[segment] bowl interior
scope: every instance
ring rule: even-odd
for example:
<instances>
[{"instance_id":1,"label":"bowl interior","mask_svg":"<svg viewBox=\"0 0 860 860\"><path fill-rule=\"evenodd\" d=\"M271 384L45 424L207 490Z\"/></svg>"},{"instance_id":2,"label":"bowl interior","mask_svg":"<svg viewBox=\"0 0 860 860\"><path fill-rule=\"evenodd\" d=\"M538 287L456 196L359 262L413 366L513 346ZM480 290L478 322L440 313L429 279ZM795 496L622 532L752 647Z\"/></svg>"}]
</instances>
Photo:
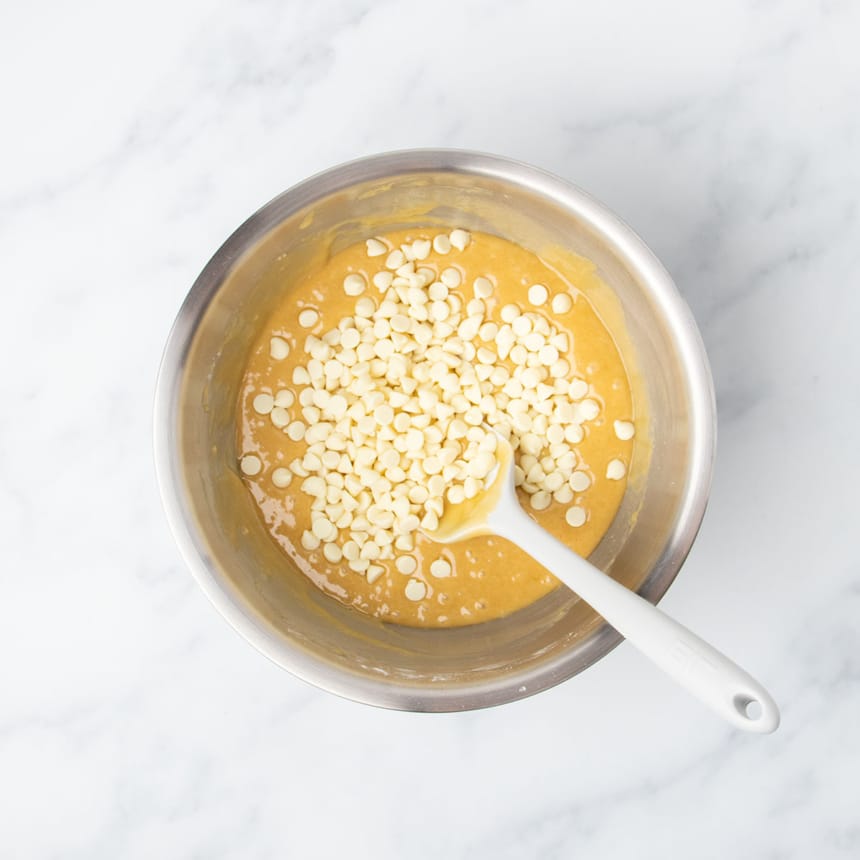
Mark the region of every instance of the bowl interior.
<instances>
[{"instance_id":1,"label":"bowl interior","mask_svg":"<svg viewBox=\"0 0 860 860\"><path fill-rule=\"evenodd\" d=\"M298 675L335 692L375 704L421 710L448 710L493 704L526 695L571 676L607 652L619 639L587 605L563 588L505 619L452 630L421 630L383 623L344 607L317 590L287 559L268 535L237 472L234 419L245 359L261 324L299 276L331 254L382 229L429 225L458 226L495 233L520 243L561 268L569 251L593 260L607 288L588 295L616 335L631 376L639 426L628 491L614 523L590 559L601 568L650 599L659 599L680 567L700 521L711 471L707 436L709 391L701 392L702 357L693 323L662 269L635 236L587 196L539 172L495 160L465 168L442 166L428 156L428 163L364 162L322 175L277 198L237 230L202 273L181 312L169 344L160 384L168 508L187 558L203 587L229 620L269 656Z\"/></svg>"}]
</instances>

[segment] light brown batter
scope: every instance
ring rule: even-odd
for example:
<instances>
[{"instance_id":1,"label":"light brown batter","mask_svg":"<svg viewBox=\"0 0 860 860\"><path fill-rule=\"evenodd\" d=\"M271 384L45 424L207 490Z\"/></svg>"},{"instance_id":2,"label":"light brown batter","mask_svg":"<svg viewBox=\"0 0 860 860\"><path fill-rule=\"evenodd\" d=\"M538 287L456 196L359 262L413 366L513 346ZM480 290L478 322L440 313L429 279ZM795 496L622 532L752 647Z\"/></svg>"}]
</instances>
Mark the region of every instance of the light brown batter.
<instances>
[{"instance_id":1,"label":"light brown batter","mask_svg":"<svg viewBox=\"0 0 860 860\"><path fill-rule=\"evenodd\" d=\"M249 357L239 402L238 447L241 456L259 459L260 473L243 475L272 537L318 587L345 604L389 621L413 626L442 627L465 625L502 617L535 601L559 585L557 580L519 548L498 537L475 537L453 546L439 545L421 531L414 533L414 548L406 554L416 558L417 570L405 574L397 569L394 559L373 561L384 569L373 582L348 566L345 558L335 564L327 560L321 547L306 549L301 535L311 527L311 497L301 491L302 476L294 477L287 488L276 487L271 474L303 457L309 445L302 439L296 441L253 406L256 396L286 390L299 394L293 379L294 369L309 362L303 347L309 333L319 337L355 313L357 296L345 294L344 276L359 273L367 283L365 295L381 301L381 293L372 283L373 275L385 270L386 255L369 257L364 242L339 253L285 295L281 305L263 327ZM577 471L588 474L590 487L575 492L570 502L553 501L545 510L534 510L525 491L519 490L522 506L546 529L582 556L588 556L607 530L622 500L633 446L632 436L633 406L625 368L612 337L579 288L597 280L590 262L573 257L566 277L520 246L495 236L475 233L465 248L442 254L435 250L414 265L441 271L454 265L462 274L462 283L449 294L459 296L464 306L475 297L472 285L478 276L493 281L493 294L485 299L487 318L501 324L501 307L512 303L529 312L543 315L557 331L568 333L571 345L564 357L572 366L568 377L588 383L587 397L599 405L599 415L583 424L584 439L570 446L576 454ZM380 237L392 248L438 235L437 228L393 233ZM537 306L530 304L527 290L535 283L546 286L549 299ZM270 343L274 335L289 343L289 355L273 360ZM450 563L450 575L440 578L431 574L431 563L441 558ZM570 295L572 308L564 312L553 311L552 298L561 294ZM303 309L314 309L320 316L310 327L301 327L297 319ZM585 522L573 527L565 517L572 505L586 512ZM288 409L291 421L302 416L297 399ZM420 582L408 595L407 583Z\"/></svg>"}]
</instances>

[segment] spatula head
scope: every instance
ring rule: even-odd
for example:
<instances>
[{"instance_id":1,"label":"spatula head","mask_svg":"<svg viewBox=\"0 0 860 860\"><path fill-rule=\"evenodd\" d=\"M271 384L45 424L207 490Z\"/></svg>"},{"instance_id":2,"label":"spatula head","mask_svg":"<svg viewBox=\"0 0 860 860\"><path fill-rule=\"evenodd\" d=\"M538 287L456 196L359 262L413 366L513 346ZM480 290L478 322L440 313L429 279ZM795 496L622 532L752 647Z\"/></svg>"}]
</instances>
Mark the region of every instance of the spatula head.
<instances>
[{"instance_id":1,"label":"spatula head","mask_svg":"<svg viewBox=\"0 0 860 860\"><path fill-rule=\"evenodd\" d=\"M496 433L498 440L496 455L496 467L490 474L483 490L475 497L458 504L446 503L443 514L436 529L424 533L437 543L450 544L476 535L496 532L490 524L492 514L514 490L513 479L514 456L512 447L506 439Z\"/></svg>"}]
</instances>

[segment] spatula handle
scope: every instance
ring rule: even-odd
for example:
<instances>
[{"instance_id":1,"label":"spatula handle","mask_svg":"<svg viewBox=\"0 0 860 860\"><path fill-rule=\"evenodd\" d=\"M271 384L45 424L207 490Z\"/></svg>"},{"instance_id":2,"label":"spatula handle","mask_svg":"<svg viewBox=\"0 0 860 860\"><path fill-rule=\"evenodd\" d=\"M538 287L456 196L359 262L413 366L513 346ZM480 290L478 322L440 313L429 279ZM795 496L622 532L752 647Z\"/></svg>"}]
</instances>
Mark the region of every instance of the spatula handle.
<instances>
[{"instance_id":1,"label":"spatula handle","mask_svg":"<svg viewBox=\"0 0 860 860\"><path fill-rule=\"evenodd\" d=\"M494 517L493 530L515 543L575 592L623 636L671 677L735 727L751 732L768 733L778 728L780 717L776 703L760 683L719 651L637 594L626 588L587 562L535 523L521 508L516 514L508 511L501 517Z\"/></svg>"}]
</instances>

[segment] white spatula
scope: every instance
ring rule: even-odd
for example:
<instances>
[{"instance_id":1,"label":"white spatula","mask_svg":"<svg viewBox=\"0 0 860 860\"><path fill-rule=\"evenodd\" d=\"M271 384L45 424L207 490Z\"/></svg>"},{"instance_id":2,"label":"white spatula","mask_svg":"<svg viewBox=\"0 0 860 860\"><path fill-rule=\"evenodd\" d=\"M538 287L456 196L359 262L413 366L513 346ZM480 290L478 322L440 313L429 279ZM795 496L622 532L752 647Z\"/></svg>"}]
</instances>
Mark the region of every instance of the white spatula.
<instances>
[{"instance_id":1,"label":"white spatula","mask_svg":"<svg viewBox=\"0 0 860 860\"><path fill-rule=\"evenodd\" d=\"M486 490L473 500L459 505L448 505L437 529L428 535L439 543L452 543L474 535L490 533L506 538L520 547L584 600L626 639L671 677L735 727L753 732L770 733L778 727L780 718L777 705L762 685L724 655L643 598L618 583L571 550L535 523L521 508L516 495L513 474L513 453L509 443L500 437L497 451L498 467L494 478Z\"/></svg>"}]
</instances>

